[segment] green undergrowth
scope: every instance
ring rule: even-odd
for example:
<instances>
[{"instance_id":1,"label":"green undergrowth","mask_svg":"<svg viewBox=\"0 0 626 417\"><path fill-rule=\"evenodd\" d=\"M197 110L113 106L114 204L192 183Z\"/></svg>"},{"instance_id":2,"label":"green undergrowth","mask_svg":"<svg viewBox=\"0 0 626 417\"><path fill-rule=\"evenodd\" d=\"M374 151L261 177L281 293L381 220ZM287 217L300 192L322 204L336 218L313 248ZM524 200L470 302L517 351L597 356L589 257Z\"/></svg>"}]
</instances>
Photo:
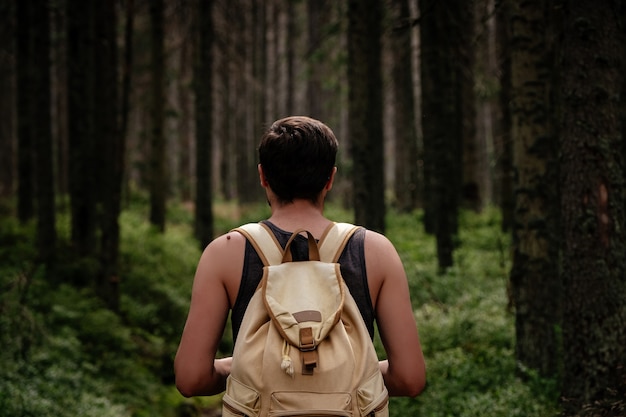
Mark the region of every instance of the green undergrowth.
<instances>
[{"instance_id":1,"label":"green undergrowth","mask_svg":"<svg viewBox=\"0 0 626 417\"><path fill-rule=\"evenodd\" d=\"M479 213L463 212L460 218L460 227L454 257L454 266L442 272L436 267L435 238L424 233L419 214L388 217L388 235L398 249L406 269L427 368L427 388L417 399L392 398L390 416L472 417L493 416L544 417L557 415L557 389L554 381L542 379L532 374L526 374L523 381L519 376L514 354L514 316L509 309L507 291L510 246L509 237L501 232L498 213L492 209Z\"/></svg>"},{"instance_id":2,"label":"green undergrowth","mask_svg":"<svg viewBox=\"0 0 626 417\"><path fill-rule=\"evenodd\" d=\"M145 205L134 203L121 216L122 237L120 251L120 305L118 313L107 309L90 285L80 285L80 275L89 276L94 261L72 260L67 249L59 248L60 265L48 271L34 264L33 225L20 225L10 217L0 218L0 411L0 416L81 417L171 417L200 415L200 410L219 406L219 397L186 400L174 389L172 363L187 312L194 270L201 251L192 231L193 208L182 205L171 205L165 233L159 233L148 224ZM556 413L554 383L529 374L520 380L514 357L513 317L507 307L508 238L499 231L498 214L494 211L462 213L454 266L442 274L437 270L434 237L424 234L420 214L388 214L386 233L398 249L406 269L427 364L428 384L423 394L416 399L392 398L391 416L509 416L548 417ZM221 234L243 222L256 221L268 215L267 205L258 205L241 208L232 203L218 202L215 207L215 234ZM331 204L326 213L338 221L352 221L351 213ZM67 218L59 218L60 239L66 240L69 235ZM224 354L232 344L227 333L222 345Z\"/></svg>"}]
</instances>

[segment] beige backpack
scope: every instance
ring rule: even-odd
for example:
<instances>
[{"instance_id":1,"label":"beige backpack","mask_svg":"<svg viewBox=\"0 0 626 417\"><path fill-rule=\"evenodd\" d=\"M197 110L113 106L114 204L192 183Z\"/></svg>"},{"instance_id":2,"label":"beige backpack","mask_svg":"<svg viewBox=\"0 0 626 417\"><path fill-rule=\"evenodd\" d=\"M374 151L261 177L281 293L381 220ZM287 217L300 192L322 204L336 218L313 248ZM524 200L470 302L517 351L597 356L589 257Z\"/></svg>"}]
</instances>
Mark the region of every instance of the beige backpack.
<instances>
[{"instance_id":1,"label":"beige backpack","mask_svg":"<svg viewBox=\"0 0 626 417\"><path fill-rule=\"evenodd\" d=\"M226 417L239 416L388 416L388 394L379 368L377 355L362 317L341 275L337 261L350 237L358 227L345 223L336 223L325 231L318 245L310 233L302 230L294 232L283 251L271 230L261 222L235 228L251 242L264 264L264 275L246 310L234 349L232 366L223 400L222 415ZM308 239L309 261L292 262L290 248L292 242L299 233L306 233Z\"/></svg>"}]
</instances>

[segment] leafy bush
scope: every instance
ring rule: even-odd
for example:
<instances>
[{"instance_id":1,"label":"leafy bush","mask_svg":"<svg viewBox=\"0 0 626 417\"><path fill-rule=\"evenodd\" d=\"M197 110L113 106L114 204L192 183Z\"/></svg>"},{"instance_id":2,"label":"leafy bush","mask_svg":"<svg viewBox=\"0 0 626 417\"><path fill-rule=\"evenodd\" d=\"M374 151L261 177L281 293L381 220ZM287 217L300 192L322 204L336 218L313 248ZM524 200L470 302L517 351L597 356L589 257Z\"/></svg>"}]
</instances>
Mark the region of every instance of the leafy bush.
<instances>
[{"instance_id":1,"label":"leafy bush","mask_svg":"<svg viewBox=\"0 0 626 417\"><path fill-rule=\"evenodd\" d=\"M0 342L3 346L0 355L0 416L34 415L45 416L173 416L175 407L182 397L171 403L172 362L188 306L192 277L199 254L196 241L192 238L188 224L174 226L164 234L155 233L136 210L122 215L121 272L121 300L119 314L106 308L91 286L80 280L80 275L89 275L92 267L84 261L78 262L61 253L59 264L52 271L34 267L33 227L21 227L10 219L3 219L0 228L0 251L7 254L0 267Z\"/></svg>"}]
</instances>

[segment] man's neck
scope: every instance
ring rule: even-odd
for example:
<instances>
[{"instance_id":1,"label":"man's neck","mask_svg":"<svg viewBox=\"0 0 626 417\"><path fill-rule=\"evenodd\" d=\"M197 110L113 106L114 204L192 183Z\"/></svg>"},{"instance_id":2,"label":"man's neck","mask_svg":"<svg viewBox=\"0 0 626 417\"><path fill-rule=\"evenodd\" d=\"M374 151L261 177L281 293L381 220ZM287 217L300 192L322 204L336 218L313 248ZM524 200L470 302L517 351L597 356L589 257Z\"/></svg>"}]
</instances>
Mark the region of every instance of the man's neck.
<instances>
[{"instance_id":1,"label":"man's neck","mask_svg":"<svg viewBox=\"0 0 626 417\"><path fill-rule=\"evenodd\" d=\"M301 228L309 230L314 236L319 237L328 225L330 221L324 217L323 210L323 205L315 205L307 200L294 200L294 202L287 204L282 204L272 203L272 215L268 220L280 228L287 231L292 231Z\"/></svg>"}]
</instances>

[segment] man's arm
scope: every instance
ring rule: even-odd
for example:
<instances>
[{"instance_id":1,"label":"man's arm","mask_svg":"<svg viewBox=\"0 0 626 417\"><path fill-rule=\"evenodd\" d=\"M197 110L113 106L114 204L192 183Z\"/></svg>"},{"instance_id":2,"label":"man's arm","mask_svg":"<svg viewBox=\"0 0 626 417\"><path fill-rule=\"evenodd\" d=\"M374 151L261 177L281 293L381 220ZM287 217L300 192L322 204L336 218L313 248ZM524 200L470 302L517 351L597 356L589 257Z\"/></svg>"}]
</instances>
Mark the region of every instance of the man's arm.
<instances>
[{"instance_id":1,"label":"man's arm","mask_svg":"<svg viewBox=\"0 0 626 417\"><path fill-rule=\"evenodd\" d=\"M231 358L215 359L218 346L223 334L229 311L233 292L238 286L242 271L245 246L245 238L238 233L231 233L220 237L207 246L199 261L194 279L190 308L174 363L177 389L185 396L212 395L224 391L226 379L230 373Z\"/></svg>"},{"instance_id":2,"label":"man's arm","mask_svg":"<svg viewBox=\"0 0 626 417\"><path fill-rule=\"evenodd\" d=\"M376 316L378 327L388 359L380 362L380 367L387 388L391 396L417 396L424 388L426 379L424 360L409 293L407 278L400 257L390 241L382 235L368 230L366 237L365 244L366 265L368 277L368 281L374 288L375 293L372 299L375 304Z\"/></svg>"}]
</instances>

